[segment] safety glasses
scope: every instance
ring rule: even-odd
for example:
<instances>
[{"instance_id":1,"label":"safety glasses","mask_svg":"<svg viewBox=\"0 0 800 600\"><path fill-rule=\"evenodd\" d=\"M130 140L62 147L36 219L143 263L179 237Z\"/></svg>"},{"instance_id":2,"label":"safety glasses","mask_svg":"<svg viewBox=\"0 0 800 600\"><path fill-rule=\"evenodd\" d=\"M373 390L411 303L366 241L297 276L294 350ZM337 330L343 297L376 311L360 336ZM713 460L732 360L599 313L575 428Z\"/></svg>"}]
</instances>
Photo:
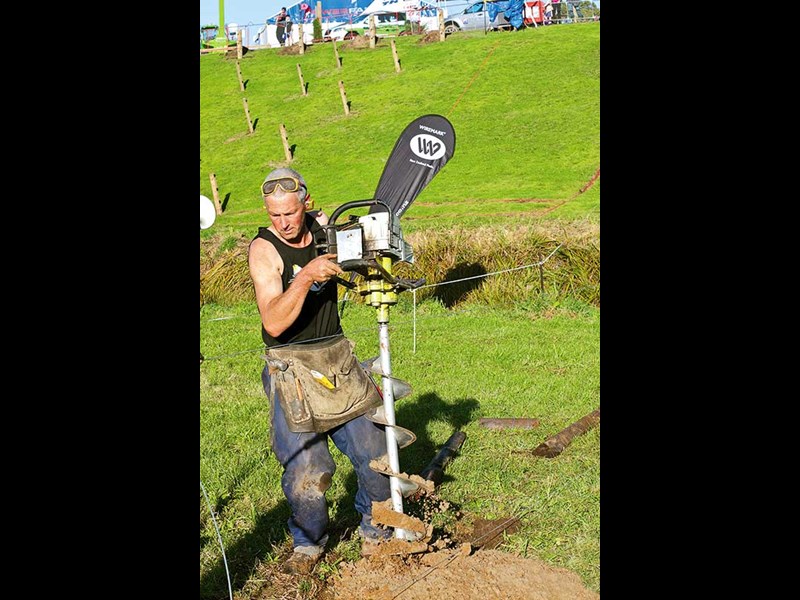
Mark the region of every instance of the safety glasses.
<instances>
[{"instance_id":1,"label":"safety glasses","mask_svg":"<svg viewBox=\"0 0 800 600\"><path fill-rule=\"evenodd\" d=\"M263 196L268 196L272 194L279 185L285 192L297 192L302 185L297 178L289 176L285 176L272 180L268 180L263 183L261 189Z\"/></svg>"}]
</instances>

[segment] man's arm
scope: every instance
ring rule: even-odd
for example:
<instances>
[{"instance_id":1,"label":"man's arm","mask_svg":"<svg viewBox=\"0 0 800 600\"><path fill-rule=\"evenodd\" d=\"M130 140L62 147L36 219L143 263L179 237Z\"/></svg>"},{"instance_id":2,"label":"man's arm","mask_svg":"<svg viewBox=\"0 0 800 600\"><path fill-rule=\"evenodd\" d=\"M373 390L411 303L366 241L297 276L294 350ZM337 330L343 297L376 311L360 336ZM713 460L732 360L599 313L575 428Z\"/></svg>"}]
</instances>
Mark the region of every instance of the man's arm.
<instances>
[{"instance_id":1,"label":"man's arm","mask_svg":"<svg viewBox=\"0 0 800 600\"><path fill-rule=\"evenodd\" d=\"M282 291L282 281L280 269L282 261L272 243L257 237L249 247L248 260L251 278L255 287L256 300L263 326L270 336L277 337L289 328L299 315L309 289L316 282L325 282L343 272L339 266L330 260L336 254L325 254L314 259L299 271L286 291Z\"/></svg>"}]
</instances>

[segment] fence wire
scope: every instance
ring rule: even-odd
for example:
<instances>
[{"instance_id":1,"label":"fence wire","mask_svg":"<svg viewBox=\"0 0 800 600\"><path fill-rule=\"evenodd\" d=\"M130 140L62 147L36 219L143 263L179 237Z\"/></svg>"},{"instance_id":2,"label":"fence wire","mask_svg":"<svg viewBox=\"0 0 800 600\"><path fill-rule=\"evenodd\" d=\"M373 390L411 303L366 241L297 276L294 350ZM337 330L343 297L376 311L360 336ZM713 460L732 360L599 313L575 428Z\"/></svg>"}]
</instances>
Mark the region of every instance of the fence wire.
<instances>
[{"instance_id":1,"label":"fence wire","mask_svg":"<svg viewBox=\"0 0 800 600\"><path fill-rule=\"evenodd\" d=\"M492 272L488 273L435 283L421 286L412 290L413 302L412 316L413 332L413 341L412 352L416 354L417 314L416 316L417 297L416 292L419 290L463 282L467 281L541 266L551 259L563 244L560 243L549 255L540 261L530 264ZM257 348L208 357L204 357L204 361L217 360L258 352L264 352L264 346ZM207 322L218 321L239 318L250 318L258 316L257 312L251 315L217 317L205 320ZM283 347L321 341L335 336L327 336L281 345L275 347ZM348 330L348 334L374 330L373 326ZM461 311L460 314L470 311ZM436 315L430 318L438 318ZM404 323L401 319L400 324Z\"/></svg>"}]
</instances>

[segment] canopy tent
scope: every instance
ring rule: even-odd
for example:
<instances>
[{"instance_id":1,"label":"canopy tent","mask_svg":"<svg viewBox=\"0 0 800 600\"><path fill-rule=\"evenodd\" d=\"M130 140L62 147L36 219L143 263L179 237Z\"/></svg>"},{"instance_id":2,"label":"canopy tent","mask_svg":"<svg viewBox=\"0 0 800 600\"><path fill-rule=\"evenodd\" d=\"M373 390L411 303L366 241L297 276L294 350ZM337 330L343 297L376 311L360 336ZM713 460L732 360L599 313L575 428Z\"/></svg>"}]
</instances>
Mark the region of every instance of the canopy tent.
<instances>
[{"instance_id":1,"label":"canopy tent","mask_svg":"<svg viewBox=\"0 0 800 600\"><path fill-rule=\"evenodd\" d=\"M341 23L352 22L362 15L378 11L405 12L410 20L419 22L421 18L437 16L437 8L434 3L423 0L322 0L322 15L321 24L323 31ZM303 35L305 43L310 44L313 40L313 22L316 17L316 1L308 0L285 7L292 23L291 34L291 43L299 42L299 32L297 24L303 23ZM256 43L264 44L274 47L279 45L276 34L276 21L279 11L266 19L266 23L258 32L255 39ZM443 6L445 18L448 11Z\"/></svg>"},{"instance_id":2,"label":"canopy tent","mask_svg":"<svg viewBox=\"0 0 800 600\"><path fill-rule=\"evenodd\" d=\"M338 24L348 22L361 15L372 0L323 0L321 24L324 30ZM291 34L293 43L299 41L298 24L303 24L305 42L310 44L313 39L313 22L316 17L316 2L312 0L306 0L286 7L286 12L290 16L292 24ZM257 43L278 46L276 31L276 18L280 12L277 12L267 18L264 26L258 32L255 39Z\"/></svg>"},{"instance_id":3,"label":"canopy tent","mask_svg":"<svg viewBox=\"0 0 800 600\"><path fill-rule=\"evenodd\" d=\"M423 0L323 0L321 25L325 28L341 23L350 22L363 14L379 11L402 12L409 13L422 12L421 16L436 16L436 7L434 3ZM312 0L307 0L287 7L287 13L291 18L293 24L301 23L310 25L316 17L316 2ZM276 13L267 19L267 24L275 24L275 19L279 13ZM445 8L445 17L447 13Z\"/></svg>"},{"instance_id":4,"label":"canopy tent","mask_svg":"<svg viewBox=\"0 0 800 600\"><path fill-rule=\"evenodd\" d=\"M322 14L321 23L323 28L337 24L347 22L357 17L366 11L366 7L371 4L371 0L322 0ZM294 27L298 23L306 24L311 25L316 17L316 2L312 0L307 0L287 7L287 13L290 17ZM267 24L275 25L278 12L267 19Z\"/></svg>"},{"instance_id":5,"label":"canopy tent","mask_svg":"<svg viewBox=\"0 0 800 600\"><path fill-rule=\"evenodd\" d=\"M405 15L404 20L411 23L416 23L423 26L429 31L433 30L438 28L438 8L433 3L422 0L374 0L371 4L367 6L363 14L366 15L377 12L387 12ZM443 16L447 17L447 10L443 8Z\"/></svg>"}]
</instances>

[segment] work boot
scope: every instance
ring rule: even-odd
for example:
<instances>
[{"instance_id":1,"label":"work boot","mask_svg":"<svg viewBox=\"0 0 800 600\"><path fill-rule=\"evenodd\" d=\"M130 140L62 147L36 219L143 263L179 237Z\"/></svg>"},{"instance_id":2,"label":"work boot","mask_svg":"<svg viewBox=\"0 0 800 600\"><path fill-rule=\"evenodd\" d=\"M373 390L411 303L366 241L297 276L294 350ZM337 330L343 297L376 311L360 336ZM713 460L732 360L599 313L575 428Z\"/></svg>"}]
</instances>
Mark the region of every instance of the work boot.
<instances>
[{"instance_id":1,"label":"work boot","mask_svg":"<svg viewBox=\"0 0 800 600\"><path fill-rule=\"evenodd\" d=\"M291 574L306 575L311 573L314 567L321 557L322 553L314 554L307 554L302 552L294 551L290 557L286 560L281 569L284 573Z\"/></svg>"},{"instance_id":2,"label":"work boot","mask_svg":"<svg viewBox=\"0 0 800 600\"><path fill-rule=\"evenodd\" d=\"M383 542L393 539L394 535L392 530L382 529L371 524L371 517L368 521L365 517L359 529L358 534L362 539L361 554L364 557L374 554L377 550L378 546Z\"/></svg>"}]
</instances>

